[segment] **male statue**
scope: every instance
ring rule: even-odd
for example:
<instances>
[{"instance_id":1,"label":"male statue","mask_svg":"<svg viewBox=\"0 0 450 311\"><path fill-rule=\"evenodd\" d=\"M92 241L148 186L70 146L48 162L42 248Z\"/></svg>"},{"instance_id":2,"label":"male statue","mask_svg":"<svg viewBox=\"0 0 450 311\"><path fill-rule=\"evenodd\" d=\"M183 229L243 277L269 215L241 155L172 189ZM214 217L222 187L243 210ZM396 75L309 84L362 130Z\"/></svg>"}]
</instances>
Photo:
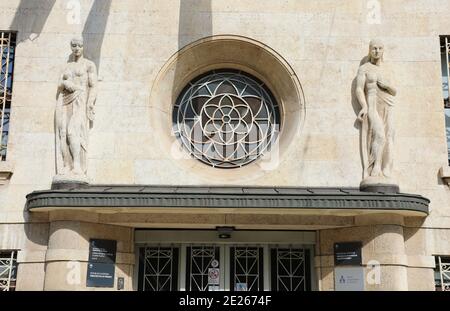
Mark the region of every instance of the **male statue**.
<instances>
[{"instance_id":1,"label":"male statue","mask_svg":"<svg viewBox=\"0 0 450 311\"><path fill-rule=\"evenodd\" d=\"M57 152L56 167L57 175L54 179L55 182L74 181L86 182L88 142L88 132L90 127L90 123L94 121L94 109L97 93L97 75L95 63L83 57L83 39L76 38L71 41L72 54L60 78L56 98L57 100L55 118L56 130L56 154Z\"/></svg>"},{"instance_id":2,"label":"male statue","mask_svg":"<svg viewBox=\"0 0 450 311\"><path fill-rule=\"evenodd\" d=\"M356 97L362 108L358 116L358 120L362 122L361 145L363 162L364 178L362 186L369 184L382 184L386 185L393 184L391 177L393 166L394 120L393 114L394 100L397 92L395 88L386 81L383 77L382 65L384 50L384 44L379 40L371 40L369 48L368 61L360 66L356 80Z\"/></svg>"}]
</instances>

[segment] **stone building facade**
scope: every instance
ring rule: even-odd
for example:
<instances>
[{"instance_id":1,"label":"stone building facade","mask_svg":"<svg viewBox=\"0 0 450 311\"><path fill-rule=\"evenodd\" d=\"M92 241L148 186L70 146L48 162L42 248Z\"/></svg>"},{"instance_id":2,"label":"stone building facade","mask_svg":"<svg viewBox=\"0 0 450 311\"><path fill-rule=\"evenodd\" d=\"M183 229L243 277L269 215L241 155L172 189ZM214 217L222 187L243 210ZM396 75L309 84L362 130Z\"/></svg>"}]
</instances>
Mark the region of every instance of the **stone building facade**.
<instances>
[{"instance_id":1,"label":"stone building facade","mask_svg":"<svg viewBox=\"0 0 450 311\"><path fill-rule=\"evenodd\" d=\"M337 290L347 288L338 281L362 273L356 288L368 290L443 290L450 281L445 264L450 256L450 181L443 92L444 58L448 59L448 45L441 56L442 44L450 33L450 1L444 0L331 0L319 1L297 0L164 0L0 0L1 52L9 54L14 66L2 58L2 88L2 151L0 166L0 278L2 289L32 290ZM385 80L395 86L395 105L390 116L395 133L389 153L393 159L392 179L377 180L365 188L363 125L358 119L361 108L356 92L360 67L371 60L369 44L375 37L385 51L380 64L385 78L375 81L378 98L368 96L368 77L362 89L367 96L369 141L376 138L370 107L372 100L379 99ZM58 101L67 106L66 117L76 116L75 105L88 105L83 96L62 87L62 97L57 98L58 87L85 75L95 74L95 118L83 120L87 136L81 136L87 171L58 177L58 111ZM74 36L79 40L92 67L76 67L66 75ZM114 255L107 272L95 266L95 244L111 241ZM337 262L338 247L352 241L357 262L349 266ZM64 137L72 156L77 152L71 139L82 131L77 128ZM112 284L99 286L91 269L98 269ZM190 121L200 123L199 142L187 128ZM235 81L232 86L211 92L215 81ZM191 87L208 84L209 93L198 95ZM206 151L204 147L214 133L222 138ZM235 138L245 134L241 145L227 139L230 128ZM249 135L256 127L255 150ZM368 143L369 163L373 150ZM154 270L159 263L168 269ZM242 146L242 156L233 149ZM295 269L284 266L288 261Z\"/></svg>"}]
</instances>

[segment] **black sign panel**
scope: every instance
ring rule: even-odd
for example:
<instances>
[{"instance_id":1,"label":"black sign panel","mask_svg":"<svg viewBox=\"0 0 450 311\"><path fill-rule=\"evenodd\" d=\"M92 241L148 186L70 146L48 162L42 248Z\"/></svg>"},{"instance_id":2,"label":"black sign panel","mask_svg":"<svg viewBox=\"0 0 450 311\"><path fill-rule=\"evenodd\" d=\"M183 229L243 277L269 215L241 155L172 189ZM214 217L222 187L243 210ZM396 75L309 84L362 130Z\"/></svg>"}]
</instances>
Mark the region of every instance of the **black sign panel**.
<instances>
[{"instance_id":1,"label":"black sign panel","mask_svg":"<svg viewBox=\"0 0 450 311\"><path fill-rule=\"evenodd\" d=\"M335 266L341 266L345 265L358 266L362 265L362 255L361 257L362 242L347 242L343 243L334 243L334 262Z\"/></svg>"},{"instance_id":2,"label":"black sign panel","mask_svg":"<svg viewBox=\"0 0 450 311\"><path fill-rule=\"evenodd\" d=\"M113 264L92 263L88 263L87 276L87 287L113 287L114 285L115 265Z\"/></svg>"},{"instance_id":3,"label":"black sign panel","mask_svg":"<svg viewBox=\"0 0 450 311\"><path fill-rule=\"evenodd\" d=\"M117 241L113 240L109 240L91 239L90 242L89 263L110 263L114 265L116 258Z\"/></svg>"},{"instance_id":4,"label":"black sign panel","mask_svg":"<svg viewBox=\"0 0 450 311\"><path fill-rule=\"evenodd\" d=\"M115 263L116 257L117 241L113 240L109 240L91 239L90 242L89 259L87 273L87 287L114 287Z\"/></svg>"}]
</instances>

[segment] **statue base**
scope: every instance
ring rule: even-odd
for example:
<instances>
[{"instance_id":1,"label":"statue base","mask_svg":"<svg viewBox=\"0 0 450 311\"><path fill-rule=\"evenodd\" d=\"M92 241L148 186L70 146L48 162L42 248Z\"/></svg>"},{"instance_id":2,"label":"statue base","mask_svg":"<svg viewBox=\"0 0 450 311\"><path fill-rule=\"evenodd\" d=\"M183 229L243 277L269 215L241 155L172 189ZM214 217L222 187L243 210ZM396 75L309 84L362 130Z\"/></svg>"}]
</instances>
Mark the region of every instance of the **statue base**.
<instances>
[{"instance_id":1,"label":"statue base","mask_svg":"<svg viewBox=\"0 0 450 311\"><path fill-rule=\"evenodd\" d=\"M89 182L87 177L83 175L56 175L53 179L51 189L54 190L58 190L74 188L83 188L88 186Z\"/></svg>"},{"instance_id":2,"label":"statue base","mask_svg":"<svg viewBox=\"0 0 450 311\"><path fill-rule=\"evenodd\" d=\"M399 193L400 191L399 186L397 182L389 178L383 177L372 177L370 176L366 178L360 183L360 190L364 192L373 192L394 193Z\"/></svg>"}]
</instances>

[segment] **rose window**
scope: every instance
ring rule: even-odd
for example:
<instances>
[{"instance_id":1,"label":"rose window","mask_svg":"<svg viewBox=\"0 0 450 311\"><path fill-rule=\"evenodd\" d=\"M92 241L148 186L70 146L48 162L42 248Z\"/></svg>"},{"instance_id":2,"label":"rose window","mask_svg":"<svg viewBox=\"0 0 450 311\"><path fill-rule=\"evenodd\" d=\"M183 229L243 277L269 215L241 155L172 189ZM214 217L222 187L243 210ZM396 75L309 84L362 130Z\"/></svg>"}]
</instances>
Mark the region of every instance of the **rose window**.
<instances>
[{"instance_id":1,"label":"rose window","mask_svg":"<svg viewBox=\"0 0 450 311\"><path fill-rule=\"evenodd\" d=\"M188 152L197 159L211 166L221 168L232 168L241 167L258 159L264 152L268 151L278 136L280 124L280 113L279 108L271 92L261 81L242 72L230 70L210 72L190 82L180 94L174 107L173 114L174 133Z\"/></svg>"}]
</instances>

